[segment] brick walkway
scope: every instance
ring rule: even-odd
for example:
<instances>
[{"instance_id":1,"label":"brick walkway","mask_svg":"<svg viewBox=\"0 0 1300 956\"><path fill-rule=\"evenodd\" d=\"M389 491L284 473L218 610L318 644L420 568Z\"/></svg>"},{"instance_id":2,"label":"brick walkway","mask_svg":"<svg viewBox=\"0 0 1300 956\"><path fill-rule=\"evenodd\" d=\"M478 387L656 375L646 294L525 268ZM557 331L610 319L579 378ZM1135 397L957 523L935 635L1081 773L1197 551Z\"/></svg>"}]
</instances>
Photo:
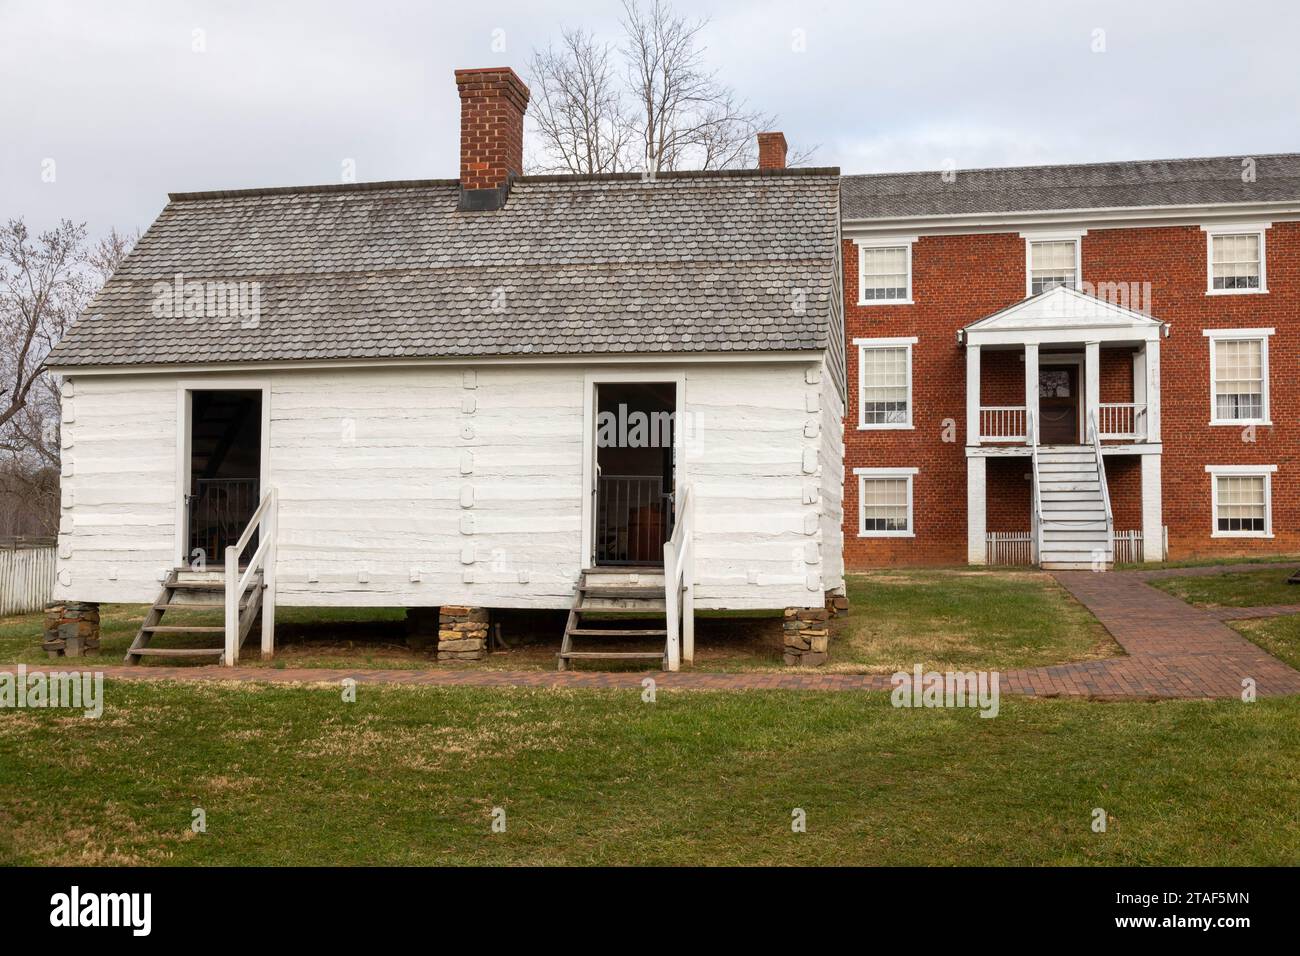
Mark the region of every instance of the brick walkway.
<instances>
[{"instance_id":1,"label":"brick walkway","mask_svg":"<svg viewBox=\"0 0 1300 956\"><path fill-rule=\"evenodd\" d=\"M1259 696L1300 694L1300 674L1236 633L1222 620L1300 612L1300 606L1201 610L1144 583L1148 580L1185 573L1197 575L1256 569L1257 565L1234 565L1211 568L1095 573L1087 571L1058 572L1055 578L1096 616L1125 651L1127 656L1006 672L1001 675L1001 692L1018 695L1130 699L1239 697L1244 677L1254 678ZM822 674L811 672L721 673L499 671L456 668L405 670L302 668L136 667L113 666L100 668L110 680L255 681L270 683L335 683L349 676L361 684L435 686L639 689L645 676L653 676L659 688L693 690L751 690L862 691L891 689L889 675ZM0 665L0 671L13 671L16 665Z\"/></svg>"}]
</instances>

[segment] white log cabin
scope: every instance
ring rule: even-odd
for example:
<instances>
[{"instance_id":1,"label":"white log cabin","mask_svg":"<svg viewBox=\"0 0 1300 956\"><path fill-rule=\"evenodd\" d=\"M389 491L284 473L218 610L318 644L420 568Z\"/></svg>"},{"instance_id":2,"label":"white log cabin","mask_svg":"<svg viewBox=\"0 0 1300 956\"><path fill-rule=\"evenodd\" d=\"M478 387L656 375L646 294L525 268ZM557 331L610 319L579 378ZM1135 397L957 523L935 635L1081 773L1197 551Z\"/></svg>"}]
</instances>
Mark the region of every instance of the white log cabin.
<instances>
[{"instance_id":1,"label":"white log cabin","mask_svg":"<svg viewBox=\"0 0 1300 956\"><path fill-rule=\"evenodd\" d=\"M840 294L838 170L777 169L661 175L522 177L519 144L528 91L510 69L457 71L463 118L462 151L460 179L176 194L50 360L63 382L63 492L56 593L59 600L153 604L127 660L193 653L167 647L167 608L183 602L222 610L209 659L233 665L260 616L262 655L275 651L275 606L436 608L440 660L482 656L490 608L571 609L558 662L636 654L674 668L693 656L692 609L817 609L843 590L842 540L844 365ZM621 611L657 613L640 652L602 652L601 637L632 632L606 620Z\"/></svg>"}]
</instances>

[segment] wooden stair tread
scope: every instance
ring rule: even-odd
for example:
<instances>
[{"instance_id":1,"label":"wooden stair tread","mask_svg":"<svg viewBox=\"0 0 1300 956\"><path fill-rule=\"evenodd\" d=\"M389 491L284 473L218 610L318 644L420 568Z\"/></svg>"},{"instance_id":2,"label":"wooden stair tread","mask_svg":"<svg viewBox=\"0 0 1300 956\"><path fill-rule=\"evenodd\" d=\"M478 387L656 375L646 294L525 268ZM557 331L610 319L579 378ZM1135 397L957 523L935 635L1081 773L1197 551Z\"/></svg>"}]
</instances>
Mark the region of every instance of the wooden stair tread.
<instances>
[{"instance_id":1,"label":"wooden stair tread","mask_svg":"<svg viewBox=\"0 0 1300 956\"><path fill-rule=\"evenodd\" d=\"M214 609L224 611L224 602L187 602L155 603L152 609L159 610L209 610ZM238 606L241 612L247 609L249 603L243 602Z\"/></svg>"},{"instance_id":2,"label":"wooden stair tread","mask_svg":"<svg viewBox=\"0 0 1300 956\"><path fill-rule=\"evenodd\" d=\"M665 590L663 586L621 586L608 586L592 587L583 585L579 587L579 592L589 597L614 598L645 598L662 597Z\"/></svg>"},{"instance_id":3,"label":"wooden stair tread","mask_svg":"<svg viewBox=\"0 0 1300 956\"><path fill-rule=\"evenodd\" d=\"M149 625L142 627L143 631L151 633L220 633L224 634L225 630L224 626L192 625Z\"/></svg>"},{"instance_id":4,"label":"wooden stair tread","mask_svg":"<svg viewBox=\"0 0 1300 956\"><path fill-rule=\"evenodd\" d=\"M633 659L662 660L665 652L661 650L649 651L576 651L571 650L559 652L558 657L566 659Z\"/></svg>"},{"instance_id":5,"label":"wooden stair tread","mask_svg":"<svg viewBox=\"0 0 1300 956\"><path fill-rule=\"evenodd\" d=\"M626 636L667 637L667 629L610 629L588 628L572 628L569 633L575 636L607 637Z\"/></svg>"},{"instance_id":6,"label":"wooden stair tread","mask_svg":"<svg viewBox=\"0 0 1300 956\"><path fill-rule=\"evenodd\" d=\"M590 605L584 604L573 609L579 613L645 614L657 613L661 615L667 612L662 602L658 605L643 606L612 606Z\"/></svg>"},{"instance_id":7,"label":"wooden stair tread","mask_svg":"<svg viewBox=\"0 0 1300 956\"><path fill-rule=\"evenodd\" d=\"M193 656L220 656L224 654L224 647L210 648L206 647L190 648L161 648L146 646L130 650L130 654L140 656L157 656L170 657Z\"/></svg>"}]
</instances>

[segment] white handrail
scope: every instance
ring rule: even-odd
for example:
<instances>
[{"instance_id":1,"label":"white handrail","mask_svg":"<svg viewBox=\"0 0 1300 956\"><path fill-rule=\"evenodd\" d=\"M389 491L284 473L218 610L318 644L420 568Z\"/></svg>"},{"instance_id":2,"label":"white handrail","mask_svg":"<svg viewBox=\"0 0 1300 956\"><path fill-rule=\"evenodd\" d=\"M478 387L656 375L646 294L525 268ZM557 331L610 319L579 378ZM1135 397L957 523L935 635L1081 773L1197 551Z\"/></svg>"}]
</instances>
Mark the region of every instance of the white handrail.
<instances>
[{"instance_id":1,"label":"white handrail","mask_svg":"<svg viewBox=\"0 0 1300 956\"><path fill-rule=\"evenodd\" d=\"M667 630L667 670L678 671L683 657L688 663L694 660L694 566L693 499L692 486L686 485L677 504L674 528L669 540L664 545L665 595Z\"/></svg>"},{"instance_id":2,"label":"white handrail","mask_svg":"<svg viewBox=\"0 0 1300 956\"><path fill-rule=\"evenodd\" d=\"M263 591L258 601L250 599L247 611L255 614L260 606L263 620L262 635L262 654L268 658L273 650L275 599L275 577L277 522L277 489L270 487L236 544L226 548L224 569L225 639L224 665L233 667L238 661L242 628L240 601L257 573L261 570ZM239 575L239 557L260 527L261 531L259 543L243 574Z\"/></svg>"},{"instance_id":3,"label":"white handrail","mask_svg":"<svg viewBox=\"0 0 1300 956\"><path fill-rule=\"evenodd\" d=\"M1109 495L1100 434L1097 425L1096 412L1089 412L1089 421L1090 441L1094 449L1105 514L1107 538L1107 548L1113 562L1114 556L1114 535L1112 510Z\"/></svg>"},{"instance_id":4,"label":"white handrail","mask_svg":"<svg viewBox=\"0 0 1300 956\"><path fill-rule=\"evenodd\" d=\"M1031 449L1033 492L1033 518L1034 562L1041 562L1043 543L1043 526L1041 496L1041 487L1039 467L1039 443L1032 410L1027 410L1026 421L1027 439Z\"/></svg>"}]
</instances>

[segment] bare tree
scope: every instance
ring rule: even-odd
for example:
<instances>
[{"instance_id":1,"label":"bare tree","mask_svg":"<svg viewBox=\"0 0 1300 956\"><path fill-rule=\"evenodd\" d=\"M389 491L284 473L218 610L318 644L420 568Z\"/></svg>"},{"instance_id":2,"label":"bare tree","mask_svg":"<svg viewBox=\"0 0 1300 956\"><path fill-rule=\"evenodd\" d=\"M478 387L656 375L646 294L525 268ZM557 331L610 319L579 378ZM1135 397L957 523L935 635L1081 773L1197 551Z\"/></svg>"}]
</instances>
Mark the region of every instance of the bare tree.
<instances>
[{"instance_id":1,"label":"bare tree","mask_svg":"<svg viewBox=\"0 0 1300 956\"><path fill-rule=\"evenodd\" d=\"M533 87L534 108L530 115L537 131L544 158L537 167L545 171L590 174L623 171L626 167L626 153L631 134L615 72L610 62L610 45L597 43L593 35L581 30L564 30L558 51L554 46L533 53L530 71Z\"/></svg>"},{"instance_id":2,"label":"bare tree","mask_svg":"<svg viewBox=\"0 0 1300 956\"><path fill-rule=\"evenodd\" d=\"M60 384L46 369L47 354L89 304L94 294L120 264L137 237L113 232L88 248L85 227L65 220L53 229L33 237L23 220L10 220L0 233L0 456L0 494L9 501L25 501L39 514L38 525L48 526L51 515L57 516L59 449ZM31 518L13 514L0 519L0 524L31 525Z\"/></svg>"},{"instance_id":3,"label":"bare tree","mask_svg":"<svg viewBox=\"0 0 1300 956\"><path fill-rule=\"evenodd\" d=\"M689 168L717 169L753 166L756 160L756 133L774 127L774 118L750 108L740 96L707 68L701 38L707 19L689 20L676 14L664 0L624 0L623 39L617 51L582 31L564 31L560 46L534 53L531 72L535 106L534 123L545 160L535 166L549 172L594 173L637 169L653 173ZM610 63L616 51L625 66L620 78ZM792 162L804 162L810 153L799 153Z\"/></svg>"}]
</instances>

